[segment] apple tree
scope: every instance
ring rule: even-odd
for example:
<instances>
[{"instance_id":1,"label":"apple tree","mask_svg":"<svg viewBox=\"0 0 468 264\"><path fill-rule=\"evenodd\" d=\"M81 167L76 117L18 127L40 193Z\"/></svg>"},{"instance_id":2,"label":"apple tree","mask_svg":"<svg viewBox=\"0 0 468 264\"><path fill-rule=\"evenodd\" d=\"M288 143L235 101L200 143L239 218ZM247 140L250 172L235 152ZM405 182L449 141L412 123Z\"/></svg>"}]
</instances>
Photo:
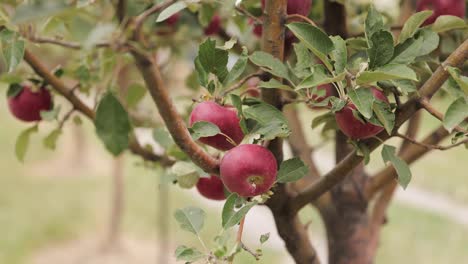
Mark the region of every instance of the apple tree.
<instances>
[{"instance_id":1,"label":"apple tree","mask_svg":"<svg viewBox=\"0 0 468 264\"><path fill-rule=\"evenodd\" d=\"M86 119L94 124L96 133L107 150L115 156L128 151L139 157L150 167L166 167L168 182L184 188L196 188L205 198L223 201L221 233L209 244L200 239L202 245L180 245L175 252L177 259L189 263L232 263L237 253L247 250L256 259L262 255L241 241L245 217L253 206L267 206L273 214L277 230L288 252L297 263L320 263L304 223L298 218L298 212L306 206L314 207L323 219L328 243L329 263L373 263L378 247L380 231L384 226L387 208L398 185L406 189L412 178L410 164L432 151L443 151L468 144L468 80L467 76L468 32L465 20L466 2L462 0L402 0L399 20L369 5L359 5L355 1L309 0L169 0L109 1L75 0L28 1L6 0L0 6L0 37L3 59L1 81L9 85L5 101L18 121L31 123L31 127L19 134L16 146L17 159L24 160L30 135L37 132L41 122L51 122L56 125L43 142L53 150L65 124ZM322 142L334 142L336 165L324 175L319 172L305 135L319 129ZM174 215L181 228L197 236L203 227L205 214L202 208L189 206L177 210ZM439 127L419 141L420 114L424 110L441 122ZM184 89L171 84L171 79L183 70L170 65L179 60L191 62ZM152 128L158 150L142 144L135 132L140 127ZM365 168L376 148L380 151L384 166L374 175L367 174ZM440 112L431 101L449 95L452 101L446 112ZM320 114L306 125L298 117L301 110ZM401 145L387 143L390 138L401 138ZM451 138L451 145L440 144L445 138ZM231 239L226 235L237 230L237 236ZM159 114L151 112L154 103ZM259 239L262 243L269 238L265 235ZM292 155L284 151L290 147Z\"/></svg>"}]
</instances>

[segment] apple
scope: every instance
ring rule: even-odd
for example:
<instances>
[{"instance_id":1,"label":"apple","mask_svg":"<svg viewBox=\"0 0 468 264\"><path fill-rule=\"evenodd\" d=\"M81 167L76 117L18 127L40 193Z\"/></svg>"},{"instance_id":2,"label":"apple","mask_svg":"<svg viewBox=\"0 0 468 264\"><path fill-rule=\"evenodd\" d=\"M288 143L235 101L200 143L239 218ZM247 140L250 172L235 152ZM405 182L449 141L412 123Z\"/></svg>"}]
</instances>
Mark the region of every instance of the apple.
<instances>
[{"instance_id":1,"label":"apple","mask_svg":"<svg viewBox=\"0 0 468 264\"><path fill-rule=\"evenodd\" d=\"M221 27L221 20L220 16L216 14L216 15L213 16L210 23L204 28L204 34L207 36L214 35L216 34L220 31Z\"/></svg>"},{"instance_id":2,"label":"apple","mask_svg":"<svg viewBox=\"0 0 468 264\"><path fill-rule=\"evenodd\" d=\"M343 133L352 139L365 139L373 136L379 133L385 129L383 127L377 126L368 122L364 123L358 119L353 115L353 110L357 109L353 103L349 102L344 108L335 114L335 118L338 126ZM388 100L384 93L376 88L372 87L371 90L375 98L378 100L388 103ZM364 87L360 89L365 89Z\"/></svg>"},{"instance_id":3,"label":"apple","mask_svg":"<svg viewBox=\"0 0 468 264\"><path fill-rule=\"evenodd\" d=\"M465 18L466 8L466 0L420 0L417 4L417 11L428 10L433 10L434 12L422 25L428 25L434 23L437 18L442 15L450 15L457 16L461 18Z\"/></svg>"},{"instance_id":4,"label":"apple","mask_svg":"<svg viewBox=\"0 0 468 264\"><path fill-rule=\"evenodd\" d=\"M40 113L42 111L47 111L51 110L52 106L52 100L50 92L46 88L42 87L37 91L33 91L31 87L23 85L21 91L14 95L8 98L8 102L9 108L12 114L18 119L26 122L30 122L39 121L42 119Z\"/></svg>"},{"instance_id":5,"label":"apple","mask_svg":"<svg viewBox=\"0 0 468 264\"><path fill-rule=\"evenodd\" d=\"M244 138L244 134L240 126L240 121L237 115L237 112L235 108L230 106L223 106L211 101L206 101L197 105L192 111L190 115L189 122L191 126L195 123L201 121L210 122L218 126L221 132L229 137L238 145ZM214 136L200 138L200 142L204 143L217 149L225 151L234 147L223 134L219 134Z\"/></svg>"},{"instance_id":6,"label":"apple","mask_svg":"<svg viewBox=\"0 0 468 264\"><path fill-rule=\"evenodd\" d=\"M203 177L199 179L196 185L196 187L200 194L205 197L209 199L216 200L225 200L226 196L224 190L224 186L220 178L214 175L212 175L208 178Z\"/></svg>"},{"instance_id":7,"label":"apple","mask_svg":"<svg viewBox=\"0 0 468 264\"><path fill-rule=\"evenodd\" d=\"M169 26L174 27L176 25L180 18L180 14L178 13L176 13L174 14L165 20L166 24Z\"/></svg>"},{"instance_id":8,"label":"apple","mask_svg":"<svg viewBox=\"0 0 468 264\"><path fill-rule=\"evenodd\" d=\"M244 144L236 147L227 152L222 159L220 165L220 171L221 179L228 190L237 194L242 197L250 197L259 195L269 190L275 182L277 174L277 163L273 154L267 149L259 145L249 144Z\"/></svg>"}]
</instances>

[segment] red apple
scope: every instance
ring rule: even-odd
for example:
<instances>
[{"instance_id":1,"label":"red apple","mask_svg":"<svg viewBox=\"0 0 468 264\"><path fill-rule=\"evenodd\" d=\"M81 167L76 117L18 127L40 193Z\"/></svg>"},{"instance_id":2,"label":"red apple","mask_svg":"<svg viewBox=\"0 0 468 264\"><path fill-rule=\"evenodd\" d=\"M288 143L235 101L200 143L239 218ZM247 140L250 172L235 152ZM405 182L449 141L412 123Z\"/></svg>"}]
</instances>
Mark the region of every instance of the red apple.
<instances>
[{"instance_id":1,"label":"red apple","mask_svg":"<svg viewBox=\"0 0 468 264\"><path fill-rule=\"evenodd\" d=\"M253 25L253 27L252 31L254 34L256 36L260 38L262 35L262 25L260 24L255 24L255 21L253 19L249 19L249 25Z\"/></svg>"},{"instance_id":2,"label":"red apple","mask_svg":"<svg viewBox=\"0 0 468 264\"><path fill-rule=\"evenodd\" d=\"M349 102L344 108L335 114L336 121L341 131L346 135L352 139L365 139L373 136L379 133L384 130L384 128L370 123L363 123L355 117L354 118L353 111L357 108L353 103ZM371 90L375 98L378 100L388 103L388 100L382 91L372 87ZM365 89L364 87L360 89Z\"/></svg>"},{"instance_id":3,"label":"red apple","mask_svg":"<svg viewBox=\"0 0 468 264\"><path fill-rule=\"evenodd\" d=\"M200 178L197 183L196 186L197 189L201 195L209 199L216 200L225 200L226 198L224 190L224 186L220 178L214 175L212 175L208 178Z\"/></svg>"},{"instance_id":4,"label":"red apple","mask_svg":"<svg viewBox=\"0 0 468 264\"><path fill-rule=\"evenodd\" d=\"M214 15L212 18L211 22L205 27L204 32L205 35L208 36L217 34L220 31L221 27L221 19L219 15Z\"/></svg>"},{"instance_id":5,"label":"red apple","mask_svg":"<svg viewBox=\"0 0 468 264\"><path fill-rule=\"evenodd\" d=\"M16 95L8 98L9 109L14 116L20 120L27 122L39 121L42 119L40 113L42 111L47 111L51 110L52 106L52 100L50 92L45 88L40 88L38 92L33 92L29 86L24 85L22 90Z\"/></svg>"},{"instance_id":6,"label":"red apple","mask_svg":"<svg viewBox=\"0 0 468 264\"><path fill-rule=\"evenodd\" d=\"M238 145L243 139L244 135L240 126L240 121L237 115L237 110L233 107L227 106L223 106L211 101L206 101L199 104L192 110L189 122L192 126L195 122L202 121L210 122L218 126L222 133L228 136ZM234 147L234 145L228 141L224 135L219 134L214 136L208 137L200 138L201 142L220 150L228 150Z\"/></svg>"},{"instance_id":7,"label":"red apple","mask_svg":"<svg viewBox=\"0 0 468 264\"><path fill-rule=\"evenodd\" d=\"M174 27L177 23L179 21L180 15L179 13L176 13L174 14L165 20L165 23L169 26Z\"/></svg>"},{"instance_id":8,"label":"red apple","mask_svg":"<svg viewBox=\"0 0 468 264\"><path fill-rule=\"evenodd\" d=\"M237 194L242 197L250 197L262 194L269 190L275 182L277 173L277 163L273 154L267 149L261 146L252 144L245 144L236 147L226 153L221 161L220 170L221 179L228 190Z\"/></svg>"},{"instance_id":9,"label":"red apple","mask_svg":"<svg viewBox=\"0 0 468 264\"><path fill-rule=\"evenodd\" d=\"M420 0L417 4L417 11L428 10L433 10L434 12L431 17L427 18L423 25L428 25L434 23L437 18L442 15L450 15L457 16L461 18L465 18L466 8L466 0Z\"/></svg>"}]
</instances>

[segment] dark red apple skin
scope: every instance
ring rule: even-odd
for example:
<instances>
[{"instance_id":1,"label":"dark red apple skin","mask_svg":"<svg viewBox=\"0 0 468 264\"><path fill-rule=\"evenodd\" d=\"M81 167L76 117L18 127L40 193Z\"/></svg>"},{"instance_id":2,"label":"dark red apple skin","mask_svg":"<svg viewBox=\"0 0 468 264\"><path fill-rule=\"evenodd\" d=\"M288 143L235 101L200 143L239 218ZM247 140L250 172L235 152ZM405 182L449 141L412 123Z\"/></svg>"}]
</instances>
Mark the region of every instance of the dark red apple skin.
<instances>
[{"instance_id":1,"label":"dark red apple skin","mask_svg":"<svg viewBox=\"0 0 468 264\"><path fill-rule=\"evenodd\" d=\"M208 178L200 178L196 185L196 187L200 194L208 199L221 201L226 199L226 196L224 190L224 186L220 178L214 175L212 175Z\"/></svg>"},{"instance_id":2,"label":"dark red apple skin","mask_svg":"<svg viewBox=\"0 0 468 264\"><path fill-rule=\"evenodd\" d=\"M262 194L269 190L275 182L277 174L277 163L273 154L267 149L261 146L252 144L244 144L236 147L227 152L221 161L220 170L221 179L228 190L237 194L242 197L250 197ZM262 179L255 185L249 182L252 176L253 177Z\"/></svg>"},{"instance_id":3,"label":"dark red apple skin","mask_svg":"<svg viewBox=\"0 0 468 264\"><path fill-rule=\"evenodd\" d=\"M13 97L8 98L8 102L9 108L12 114L17 118L22 121L29 122L39 121L42 119L40 115L40 111L46 111L51 110L52 106L52 100L50 92L46 89L42 88L37 92L32 92L30 86L23 86L23 90L19 94Z\"/></svg>"},{"instance_id":4,"label":"dark red apple skin","mask_svg":"<svg viewBox=\"0 0 468 264\"><path fill-rule=\"evenodd\" d=\"M417 11L428 10L433 10L434 12L431 17L427 18L423 25L428 25L434 23L437 18L442 15L450 15L457 16L461 18L465 18L466 8L466 4L465 0L420 0L417 4Z\"/></svg>"},{"instance_id":5,"label":"dark red apple skin","mask_svg":"<svg viewBox=\"0 0 468 264\"><path fill-rule=\"evenodd\" d=\"M179 13L175 13L175 14L171 16L165 21L168 26L174 27L176 25L180 18L180 14Z\"/></svg>"},{"instance_id":6,"label":"dark red apple skin","mask_svg":"<svg viewBox=\"0 0 468 264\"><path fill-rule=\"evenodd\" d=\"M220 31L221 27L221 19L219 15L214 15L212 18L211 22L205 27L204 32L205 35L208 36L217 34Z\"/></svg>"},{"instance_id":7,"label":"dark red apple skin","mask_svg":"<svg viewBox=\"0 0 468 264\"><path fill-rule=\"evenodd\" d=\"M374 125L370 123L363 123L359 120L355 118L352 112L353 109L356 109L356 107L353 103L349 102L344 108L335 114L335 118L339 128L346 135L350 138L355 140L360 139L365 139L374 136L384 130L384 128L379 126ZM371 88L374 96L377 99L388 103L388 99L386 97L383 92L375 88Z\"/></svg>"},{"instance_id":8,"label":"dark red apple skin","mask_svg":"<svg viewBox=\"0 0 468 264\"><path fill-rule=\"evenodd\" d=\"M189 120L191 126L196 122L203 121L210 122L218 126L222 133L226 134L228 136L238 145L243 139L244 135L240 126L240 121L237 115L237 112L235 108L228 106L223 106L211 101L206 101L197 105L192 111ZM224 135L219 134L214 136L208 137L200 138L200 142L208 145L220 150L225 151L233 148L235 146L229 142Z\"/></svg>"}]
</instances>

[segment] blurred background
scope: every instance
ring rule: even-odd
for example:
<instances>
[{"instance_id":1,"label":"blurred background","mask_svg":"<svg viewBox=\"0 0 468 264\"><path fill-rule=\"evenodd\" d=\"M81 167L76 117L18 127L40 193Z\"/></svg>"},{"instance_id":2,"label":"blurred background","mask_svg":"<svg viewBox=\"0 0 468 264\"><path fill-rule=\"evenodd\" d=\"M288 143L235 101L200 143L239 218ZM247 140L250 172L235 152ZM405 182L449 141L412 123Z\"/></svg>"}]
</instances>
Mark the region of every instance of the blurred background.
<instances>
[{"instance_id":1,"label":"blurred background","mask_svg":"<svg viewBox=\"0 0 468 264\"><path fill-rule=\"evenodd\" d=\"M203 198L194 190L185 190L164 181L164 170L147 165L127 152L116 160L111 157L97 138L92 125L86 119L81 126L68 121L53 153L45 148L42 141L53 128L51 124L41 124L38 134L32 136L29 149L24 163L19 162L14 155L15 141L19 133L30 126L19 122L12 117L6 105L6 98L2 95L0 103L0 227L0 263L16 264L97 263L138 264L155 263L164 264L159 260L169 258L171 263L175 263L174 250L178 245L199 246L195 237L177 227L173 214L176 209L188 206L198 206L207 212L206 223L201 235L208 244L221 230L221 213L223 202L214 202ZM382 236L376 263L388 264L393 263L468 263L468 185L467 170L468 152L462 147L445 152L435 151L412 166L413 180L406 191L400 189L390 209ZM244 233L245 243L252 249L262 248L264 257L258 262L251 256L243 253L234 262L241 264L256 263L287 264L292 262L276 232L271 214L266 208L258 206L247 215ZM184 81L189 74L192 63L189 59L168 62L164 70L171 87L181 87L171 90L181 108L192 102ZM319 134L320 128L308 134L308 143L319 148L314 155L321 172L327 172L334 164L332 140L325 144ZM306 208L300 212L304 223L310 223L309 231L322 260L326 259L324 229L313 208ZM67 51L60 48L43 46L41 56L54 54L47 63L52 67L67 57ZM379 1L374 2L380 10L386 10L390 16L398 17L398 1ZM420 138L439 125L438 121L424 113L423 127ZM305 128L310 128L311 119L322 113L301 108L301 116ZM384 165L377 149L372 157L369 172L376 171ZM150 130L141 129L138 133L140 142L147 144L155 144ZM441 112L445 111L451 99L441 96L437 106ZM144 105L152 110L148 114L159 120L156 110L147 97ZM272 235L264 245L260 245L258 238L268 232ZM0 83L0 93L6 94L6 84ZM57 101L64 106L69 107L66 102ZM370 2L361 0L354 2Z\"/></svg>"}]
</instances>

